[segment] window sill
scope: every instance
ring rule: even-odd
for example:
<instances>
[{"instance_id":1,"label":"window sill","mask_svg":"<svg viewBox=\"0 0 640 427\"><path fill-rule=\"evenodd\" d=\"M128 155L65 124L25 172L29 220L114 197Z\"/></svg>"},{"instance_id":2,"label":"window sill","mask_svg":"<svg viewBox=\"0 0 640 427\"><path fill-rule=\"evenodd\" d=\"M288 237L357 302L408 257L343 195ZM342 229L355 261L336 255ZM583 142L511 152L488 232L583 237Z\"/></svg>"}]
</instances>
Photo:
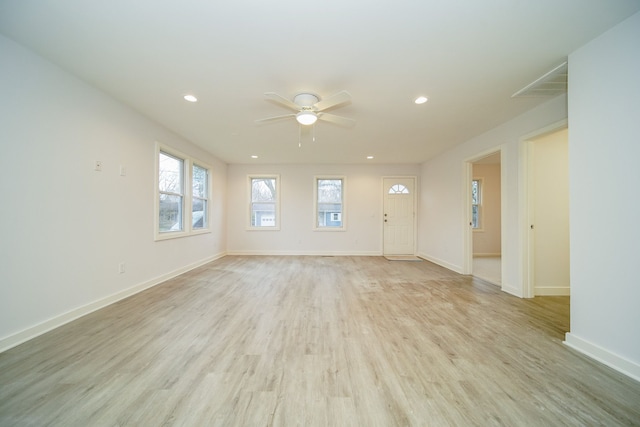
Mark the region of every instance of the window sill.
<instances>
[{"instance_id":1,"label":"window sill","mask_svg":"<svg viewBox=\"0 0 640 427\"><path fill-rule=\"evenodd\" d=\"M211 229L204 229L200 230L192 230L188 232L186 231L181 231L160 233L156 233L154 241L161 241L174 239L187 237L197 235L211 233Z\"/></svg>"},{"instance_id":2,"label":"window sill","mask_svg":"<svg viewBox=\"0 0 640 427\"><path fill-rule=\"evenodd\" d=\"M342 232L346 231L346 228L344 227L326 227L318 228L320 227L316 227L312 229L314 230L312 231L325 232Z\"/></svg>"},{"instance_id":3,"label":"window sill","mask_svg":"<svg viewBox=\"0 0 640 427\"><path fill-rule=\"evenodd\" d=\"M280 227L248 227L247 226L246 231L280 231Z\"/></svg>"}]
</instances>

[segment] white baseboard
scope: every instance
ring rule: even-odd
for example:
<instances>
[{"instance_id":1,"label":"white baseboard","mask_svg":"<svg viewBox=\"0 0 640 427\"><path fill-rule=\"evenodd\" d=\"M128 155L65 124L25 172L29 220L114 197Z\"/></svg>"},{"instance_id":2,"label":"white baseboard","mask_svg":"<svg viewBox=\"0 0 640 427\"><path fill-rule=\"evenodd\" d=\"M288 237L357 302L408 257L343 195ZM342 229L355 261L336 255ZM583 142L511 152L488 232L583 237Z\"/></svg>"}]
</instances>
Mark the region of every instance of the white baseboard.
<instances>
[{"instance_id":1,"label":"white baseboard","mask_svg":"<svg viewBox=\"0 0 640 427\"><path fill-rule=\"evenodd\" d=\"M473 257L501 257L501 253L473 253Z\"/></svg>"},{"instance_id":2,"label":"white baseboard","mask_svg":"<svg viewBox=\"0 0 640 427\"><path fill-rule=\"evenodd\" d=\"M225 253L220 253L180 268L129 288L74 309L49 319L36 325L4 338L0 339L0 353L34 338L79 318L133 295L164 282L170 279L222 257L226 255Z\"/></svg>"},{"instance_id":3,"label":"white baseboard","mask_svg":"<svg viewBox=\"0 0 640 427\"><path fill-rule=\"evenodd\" d=\"M462 274L462 268L453 264L447 262L430 256L423 253L418 253L417 256L433 263L441 266L457 273Z\"/></svg>"},{"instance_id":4,"label":"white baseboard","mask_svg":"<svg viewBox=\"0 0 640 427\"><path fill-rule=\"evenodd\" d=\"M504 283L501 286L501 290L504 292L520 298L523 298L522 292L521 288L514 287Z\"/></svg>"},{"instance_id":5,"label":"white baseboard","mask_svg":"<svg viewBox=\"0 0 640 427\"><path fill-rule=\"evenodd\" d=\"M347 251L342 252L340 251L285 251L237 251L229 250L226 255L249 256L383 256L382 252L378 251L353 252Z\"/></svg>"},{"instance_id":6,"label":"white baseboard","mask_svg":"<svg viewBox=\"0 0 640 427\"><path fill-rule=\"evenodd\" d=\"M610 351L590 342L580 338L571 333L566 333L564 344L589 357L612 368L613 369L633 379L640 382L640 364L624 358Z\"/></svg>"},{"instance_id":7,"label":"white baseboard","mask_svg":"<svg viewBox=\"0 0 640 427\"><path fill-rule=\"evenodd\" d=\"M570 296L570 287L534 287L534 296Z\"/></svg>"}]
</instances>

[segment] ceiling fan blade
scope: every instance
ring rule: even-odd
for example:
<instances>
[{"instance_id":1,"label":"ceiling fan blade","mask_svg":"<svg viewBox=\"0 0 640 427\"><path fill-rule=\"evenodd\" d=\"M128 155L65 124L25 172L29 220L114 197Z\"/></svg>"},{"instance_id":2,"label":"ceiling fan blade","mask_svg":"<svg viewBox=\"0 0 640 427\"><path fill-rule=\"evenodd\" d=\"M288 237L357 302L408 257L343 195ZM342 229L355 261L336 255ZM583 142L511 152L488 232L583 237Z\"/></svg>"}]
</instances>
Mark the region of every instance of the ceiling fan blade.
<instances>
[{"instance_id":1,"label":"ceiling fan blade","mask_svg":"<svg viewBox=\"0 0 640 427\"><path fill-rule=\"evenodd\" d=\"M299 106L292 101L285 98L278 94L274 92L268 92L264 94L267 99L274 101L282 105L295 111L299 111L300 110L300 106Z\"/></svg>"},{"instance_id":2,"label":"ceiling fan blade","mask_svg":"<svg viewBox=\"0 0 640 427\"><path fill-rule=\"evenodd\" d=\"M273 121L294 117L297 115L295 114L288 114L284 115L276 116L260 119L255 120L255 123L261 123Z\"/></svg>"},{"instance_id":3,"label":"ceiling fan blade","mask_svg":"<svg viewBox=\"0 0 640 427\"><path fill-rule=\"evenodd\" d=\"M353 127L355 124L355 120L348 118L331 114L325 113L318 113L318 119L329 122L345 127Z\"/></svg>"},{"instance_id":4,"label":"ceiling fan blade","mask_svg":"<svg viewBox=\"0 0 640 427\"><path fill-rule=\"evenodd\" d=\"M346 91L341 91L327 98L320 101L314 105L316 111L322 111L331 107L351 101L351 95Z\"/></svg>"}]
</instances>

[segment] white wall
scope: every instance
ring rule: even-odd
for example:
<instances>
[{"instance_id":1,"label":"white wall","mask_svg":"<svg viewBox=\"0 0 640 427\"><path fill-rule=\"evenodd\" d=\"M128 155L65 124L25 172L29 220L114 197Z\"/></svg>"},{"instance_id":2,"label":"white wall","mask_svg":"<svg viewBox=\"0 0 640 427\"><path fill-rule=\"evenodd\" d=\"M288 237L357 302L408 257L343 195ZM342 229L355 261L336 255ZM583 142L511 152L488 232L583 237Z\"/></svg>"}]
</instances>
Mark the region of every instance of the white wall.
<instances>
[{"instance_id":1,"label":"white wall","mask_svg":"<svg viewBox=\"0 0 640 427\"><path fill-rule=\"evenodd\" d=\"M481 228L473 230L473 254L476 256L499 256L501 252L501 164L473 164L473 179L482 179L481 190Z\"/></svg>"},{"instance_id":2,"label":"white wall","mask_svg":"<svg viewBox=\"0 0 640 427\"><path fill-rule=\"evenodd\" d=\"M468 225L466 219L465 203L467 191L463 181L465 176L465 162L486 151L502 149L503 178L501 190L505 198L505 205L502 220L505 232L502 249L502 262L505 273L502 278L502 290L523 297L521 259L523 246L522 231L523 227L519 192L523 177L523 172L520 166L520 139L527 135L566 118L566 97L559 96L492 130L476 137L424 163L421 168L421 181L419 219L418 252L423 257L458 272L464 272L465 248L464 230Z\"/></svg>"},{"instance_id":3,"label":"white wall","mask_svg":"<svg viewBox=\"0 0 640 427\"><path fill-rule=\"evenodd\" d=\"M533 257L533 265L534 295L570 295L569 242L569 189L568 166L568 133L567 128L532 140L531 152L532 162L532 205L534 230L532 230L534 244Z\"/></svg>"},{"instance_id":4,"label":"white wall","mask_svg":"<svg viewBox=\"0 0 640 427\"><path fill-rule=\"evenodd\" d=\"M640 182L640 77L640 12L569 55L569 142L571 281L572 304L571 313L571 333L565 338L568 344L640 379L640 281L638 271L640 232L639 220L640 202L637 195Z\"/></svg>"},{"instance_id":5,"label":"white wall","mask_svg":"<svg viewBox=\"0 0 640 427\"><path fill-rule=\"evenodd\" d=\"M0 94L0 192L2 203L0 215L0 351L121 297L226 252L225 215L226 165L182 139L7 39L0 36ZM213 233L168 241L154 242L154 144L156 140L172 146L213 166ZM103 172L94 171L95 160L103 161ZM125 261L126 272L120 275L117 266ZM127 168L126 177L119 176L119 165Z\"/></svg>"},{"instance_id":6,"label":"white wall","mask_svg":"<svg viewBox=\"0 0 640 427\"><path fill-rule=\"evenodd\" d=\"M382 176L419 176L419 165L228 165L228 252L234 254L316 254L339 255L382 255ZM248 195L247 176L252 174L279 174L281 181L281 227L279 231L261 231L247 230L248 218ZM346 231L313 231L314 219L313 187L315 175L329 175L346 176L345 211Z\"/></svg>"}]
</instances>

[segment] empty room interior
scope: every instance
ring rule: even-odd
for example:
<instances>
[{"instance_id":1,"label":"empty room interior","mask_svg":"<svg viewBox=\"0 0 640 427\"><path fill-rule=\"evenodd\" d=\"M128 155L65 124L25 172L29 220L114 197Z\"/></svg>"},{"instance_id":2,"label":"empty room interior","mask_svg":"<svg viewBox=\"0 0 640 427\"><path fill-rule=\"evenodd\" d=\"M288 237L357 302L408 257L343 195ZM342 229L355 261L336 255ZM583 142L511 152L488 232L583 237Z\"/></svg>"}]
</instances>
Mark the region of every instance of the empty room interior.
<instances>
[{"instance_id":1,"label":"empty room interior","mask_svg":"<svg viewBox=\"0 0 640 427\"><path fill-rule=\"evenodd\" d=\"M0 195L0 426L241 426L640 425L640 282L637 270L640 229L637 225L640 145L640 4L637 0L484 2L354 2L236 1L203 2L0 0Z\"/></svg>"}]
</instances>

